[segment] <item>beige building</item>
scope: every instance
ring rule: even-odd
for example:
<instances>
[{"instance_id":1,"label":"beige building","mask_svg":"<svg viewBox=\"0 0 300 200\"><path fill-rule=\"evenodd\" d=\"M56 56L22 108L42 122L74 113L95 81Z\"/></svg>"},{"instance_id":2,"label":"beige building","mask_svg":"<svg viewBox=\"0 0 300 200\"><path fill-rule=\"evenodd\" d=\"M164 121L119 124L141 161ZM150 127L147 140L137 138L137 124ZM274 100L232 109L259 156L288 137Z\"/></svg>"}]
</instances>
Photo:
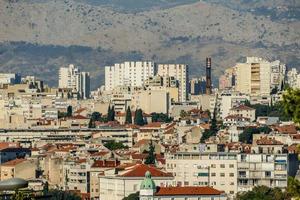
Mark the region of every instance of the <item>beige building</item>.
<instances>
[{"instance_id":1,"label":"beige building","mask_svg":"<svg viewBox=\"0 0 300 200\"><path fill-rule=\"evenodd\" d=\"M181 102L185 102L187 101L188 89L188 82L189 78L188 71L188 66L184 64L159 64L158 66L158 70L157 74L160 76L165 77L175 77L179 84L179 101Z\"/></svg>"},{"instance_id":2,"label":"beige building","mask_svg":"<svg viewBox=\"0 0 300 200\"><path fill-rule=\"evenodd\" d=\"M15 159L2 164L1 166L0 164L1 176L1 181L4 180L14 178L21 178L27 180L36 178L36 164L33 162L35 161L24 159Z\"/></svg>"},{"instance_id":3,"label":"beige building","mask_svg":"<svg viewBox=\"0 0 300 200\"><path fill-rule=\"evenodd\" d=\"M168 91L167 91L163 88L151 88L153 89L135 91L132 95L132 99L131 106L132 110L141 109L146 113L154 113L152 112L161 113L169 113L170 101L170 95Z\"/></svg>"},{"instance_id":4,"label":"beige building","mask_svg":"<svg viewBox=\"0 0 300 200\"><path fill-rule=\"evenodd\" d=\"M251 122L255 121L255 109L252 108L244 105L240 105L235 107L234 107L230 109L230 113L228 114L232 115L236 115L246 118L250 119L250 123Z\"/></svg>"},{"instance_id":5,"label":"beige building","mask_svg":"<svg viewBox=\"0 0 300 200\"><path fill-rule=\"evenodd\" d=\"M152 175L153 180L157 186L166 186L170 185L174 177L170 174L164 172L154 167L152 167L142 164L135 164L137 165L120 166L115 169L105 171L104 175L100 176L100 199L103 200L112 199L117 200L121 200L126 197L130 194L138 192L140 189L140 185L144 177L146 172L149 171ZM117 172L117 174L114 173Z\"/></svg>"},{"instance_id":6,"label":"beige building","mask_svg":"<svg viewBox=\"0 0 300 200\"><path fill-rule=\"evenodd\" d=\"M277 87L279 90L282 86L284 79L286 68L284 64L280 63L280 61L276 61L270 62L261 58L253 57L247 57L246 63L240 63L236 64L236 91L243 92L241 93L249 94L252 96L269 96L272 90Z\"/></svg>"},{"instance_id":7,"label":"beige building","mask_svg":"<svg viewBox=\"0 0 300 200\"><path fill-rule=\"evenodd\" d=\"M173 184L185 186L210 186L224 191L229 195L234 195L238 192L251 190L255 185L264 185L270 187L274 187L285 188L287 185L287 176L295 174L298 168L298 162L295 159L292 163L290 159L294 159L298 158L296 156L292 157L285 154L271 154L267 153L263 154L250 154L228 153L204 153L178 152L174 154L170 154L166 156L166 170L174 175L175 179Z\"/></svg>"}]
</instances>

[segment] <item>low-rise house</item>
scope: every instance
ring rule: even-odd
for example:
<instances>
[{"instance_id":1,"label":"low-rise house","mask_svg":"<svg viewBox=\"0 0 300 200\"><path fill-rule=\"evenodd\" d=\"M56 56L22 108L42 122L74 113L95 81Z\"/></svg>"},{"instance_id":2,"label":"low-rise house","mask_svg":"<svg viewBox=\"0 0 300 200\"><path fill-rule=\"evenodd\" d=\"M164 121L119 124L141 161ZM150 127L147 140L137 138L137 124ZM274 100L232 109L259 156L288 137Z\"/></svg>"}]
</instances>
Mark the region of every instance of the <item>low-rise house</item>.
<instances>
[{"instance_id":1,"label":"low-rise house","mask_svg":"<svg viewBox=\"0 0 300 200\"><path fill-rule=\"evenodd\" d=\"M255 109L244 105L240 105L235 107L234 107L230 109L230 112L229 110L230 115L236 115L240 116L244 118L248 118L250 121L251 122L255 121Z\"/></svg>"}]
</instances>

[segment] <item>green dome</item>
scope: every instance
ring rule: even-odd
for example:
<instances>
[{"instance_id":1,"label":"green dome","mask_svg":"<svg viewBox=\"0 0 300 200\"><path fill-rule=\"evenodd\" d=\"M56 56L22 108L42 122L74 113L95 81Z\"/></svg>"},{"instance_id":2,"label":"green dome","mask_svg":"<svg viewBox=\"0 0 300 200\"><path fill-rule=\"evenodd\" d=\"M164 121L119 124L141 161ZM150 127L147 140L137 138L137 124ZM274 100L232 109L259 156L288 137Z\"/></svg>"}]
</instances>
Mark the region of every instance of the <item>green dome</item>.
<instances>
[{"instance_id":1,"label":"green dome","mask_svg":"<svg viewBox=\"0 0 300 200\"><path fill-rule=\"evenodd\" d=\"M154 182L151 177L151 173L148 171L145 173L145 177L140 186L140 189L149 189L153 190L156 189L156 186Z\"/></svg>"}]
</instances>

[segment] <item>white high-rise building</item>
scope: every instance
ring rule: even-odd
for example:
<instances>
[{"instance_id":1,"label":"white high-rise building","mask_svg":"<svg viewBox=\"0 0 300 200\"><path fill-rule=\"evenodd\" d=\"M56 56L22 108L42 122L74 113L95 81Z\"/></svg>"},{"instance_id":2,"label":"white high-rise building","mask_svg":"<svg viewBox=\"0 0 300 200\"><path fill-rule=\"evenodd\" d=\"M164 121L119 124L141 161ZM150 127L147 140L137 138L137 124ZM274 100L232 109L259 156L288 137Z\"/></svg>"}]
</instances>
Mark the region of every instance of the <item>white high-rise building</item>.
<instances>
[{"instance_id":1,"label":"white high-rise building","mask_svg":"<svg viewBox=\"0 0 300 200\"><path fill-rule=\"evenodd\" d=\"M243 92L241 93L249 94L252 96L260 96L264 95L269 96L272 90L276 88L280 90L283 86L286 68L287 67L278 60L270 62L261 58L253 57L247 57L246 63L237 63L236 68L236 91Z\"/></svg>"},{"instance_id":2,"label":"white high-rise building","mask_svg":"<svg viewBox=\"0 0 300 200\"><path fill-rule=\"evenodd\" d=\"M106 66L105 69L105 90L109 91L119 86L128 86L141 87L146 79L155 75L156 71L155 63L151 62L145 61L146 62L140 61L136 62L130 62L118 63L112 66Z\"/></svg>"},{"instance_id":3,"label":"white high-rise building","mask_svg":"<svg viewBox=\"0 0 300 200\"><path fill-rule=\"evenodd\" d=\"M70 64L69 67L64 67L60 68L59 73L59 88L67 88L72 89L72 93L73 92L79 93L82 98L89 98L90 92L90 76L88 72L80 72L79 68L76 67L72 64Z\"/></svg>"},{"instance_id":4,"label":"white high-rise building","mask_svg":"<svg viewBox=\"0 0 300 200\"><path fill-rule=\"evenodd\" d=\"M299 88L300 90L300 73L298 73L296 68L293 68L287 72L287 82L289 85L291 87L295 89L295 88Z\"/></svg>"},{"instance_id":5,"label":"white high-rise building","mask_svg":"<svg viewBox=\"0 0 300 200\"><path fill-rule=\"evenodd\" d=\"M157 74L163 77L174 77L179 83L179 101L184 102L188 101L187 100L188 88L188 79L189 81L188 74L188 66L184 64L159 64L158 67L158 72Z\"/></svg>"}]
</instances>

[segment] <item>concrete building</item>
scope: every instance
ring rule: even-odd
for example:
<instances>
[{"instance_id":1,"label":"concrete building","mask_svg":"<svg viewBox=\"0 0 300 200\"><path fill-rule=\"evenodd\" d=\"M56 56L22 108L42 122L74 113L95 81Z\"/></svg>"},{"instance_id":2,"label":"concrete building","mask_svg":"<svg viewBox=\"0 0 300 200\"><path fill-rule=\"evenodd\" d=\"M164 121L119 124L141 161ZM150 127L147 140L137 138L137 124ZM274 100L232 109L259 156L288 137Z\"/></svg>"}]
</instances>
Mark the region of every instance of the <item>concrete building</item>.
<instances>
[{"instance_id":1,"label":"concrete building","mask_svg":"<svg viewBox=\"0 0 300 200\"><path fill-rule=\"evenodd\" d=\"M149 171L155 184L161 186L166 186L171 185L171 181L173 180L173 176L158 169L157 168L142 164L137 164L135 165L131 165L125 166L127 165L117 167L117 170L114 169L105 171L104 175L100 175L100 200L108 199L121 200L126 197L130 194L138 192L140 189L140 185L144 177L146 172Z\"/></svg>"},{"instance_id":2,"label":"concrete building","mask_svg":"<svg viewBox=\"0 0 300 200\"><path fill-rule=\"evenodd\" d=\"M148 170L145 174L145 177L140 186L139 199L142 200L180 200L184 199L185 200L212 200L210 199L219 200L226 200L227 198L224 192L215 189L210 187L157 187L152 179L151 174Z\"/></svg>"},{"instance_id":3,"label":"concrete building","mask_svg":"<svg viewBox=\"0 0 300 200\"><path fill-rule=\"evenodd\" d=\"M60 68L59 73L59 88L61 88L72 89L72 93L78 93L80 97L85 99L89 98L90 92L90 77L88 72L80 72L79 68L76 67L72 64L70 64L69 67L64 67Z\"/></svg>"},{"instance_id":4,"label":"concrete building","mask_svg":"<svg viewBox=\"0 0 300 200\"><path fill-rule=\"evenodd\" d=\"M281 89L284 83L284 80L286 68L284 64L280 63L277 59L276 61L270 62L261 58L253 57L247 57L246 63L237 63L235 67L236 69L236 85L235 90L253 96L269 96L273 89L277 88L279 90Z\"/></svg>"},{"instance_id":5,"label":"concrete building","mask_svg":"<svg viewBox=\"0 0 300 200\"><path fill-rule=\"evenodd\" d=\"M146 79L155 75L156 73L156 67L154 63L153 62L143 61L139 61L137 62L130 62L118 63L112 66L106 66L105 69L105 90L110 91L108 90L113 90L115 87L120 86L128 86L141 87Z\"/></svg>"},{"instance_id":6,"label":"concrete building","mask_svg":"<svg viewBox=\"0 0 300 200\"><path fill-rule=\"evenodd\" d=\"M168 114L171 102L169 93L164 87L162 87L157 88L153 88L146 90L140 90L136 91L132 94L131 109L134 110L141 109L146 113L154 113L152 112L160 113L164 113Z\"/></svg>"},{"instance_id":7,"label":"concrete building","mask_svg":"<svg viewBox=\"0 0 300 200\"><path fill-rule=\"evenodd\" d=\"M270 187L274 187L285 188L287 185L287 180L288 176L294 176L298 168L298 163L296 155L280 154L250 154L228 153L201 153L177 152L177 153L166 155L166 170L174 175L175 179L173 184L185 186L210 186L223 191L230 195L234 195L238 192L251 190L255 185L264 185Z\"/></svg>"},{"instance_id":8,"label":"concrete building","mask_svg":"<svg viewBox=\"0 0 300 200\"><path fill-rule=\"evenodd\" d=\"M300 88L300 72L299 74L296 68L293 68L287 72L287 78L286 76L287 80L286 81L290 87L295 88Z\"/></svg>"},{"instance_id":9,"label":"concrete building","mask_svg":"<svg viewBox=\"0 0 300 200\"><path fill-rule=\"evenodd\" d=\"M0 73L0 84L20 84L21 82L21 75L13 73Z\"/></svg>"},{"instance_id":10,"label":"concrete building","mask_svg":"<svg viewBox=\"0 0 300 200\"><path fill-rule=\"evenodd\" d=\"M226 90L230 89L228 90L234 89L235 85L236 69L235 67L231 67L231 68L226 69L224 74L219 77L219 89L222 90Z\"/></svg>"},{"instance_id":11,"label":"concrete building","mask_svg":"<svg viewBox=\"0 0 300 200\"><path fill-rule=\"evenodd\" d=\"M244 105L237 105L239 106L232 107L229 112L231 116L232 115L237 115L245 118L249 118L251 123L252 122L255 121L255 109Z\"/></svg>"},{"instance_id":12,"label":"concrete building","mask_svg":"<svg viewBox=\"0 0 300 200\"><path fill-rule=\"evenodd\" d=\"M216 109L217 117L221 119L223 119L228 116L230 115L230 109L234 107L236 107L242 104L246 101L250 99L248 95L242 94L238 92L226 91L221 92L223 93L218 94L217 99L216 105Z\"/></svg>"},{"instance_id":13,"label":"concrete building","mask_svg":"<svg viewBox=\"0 0 300 200\"><path fill-rule=\"evenodd\" d=\"M179 101L182 102L186 102L188 97L188 87L189 75L188 66L184 64L159 64L157 73L159 76L166 77L175 77L179 84Z\"/></svg>"},{"instance_id":14,"label":"concrete building","mask_svg":"<svg viewBox=\"0 0 300 200\"><path fill-rule=\"evenodd\" d=\"M14 178L21 178L27 180L36 178L36 163L35 165L34 161L25 159L16 159L7 162L0 165L1 175L1 181L4 180Z\"/></svg>"},{"instance_id":15,"label":"concrete building","mask_svg":"<svg viewBox=\"0 0 300 200\"><path fill-rule=\"evenodd\" d=\"M196 95L205 94L206 90L206 82L205 77L201 77L203 78L192 78L189 82L189 91L191 95Z\"/></svg>"}]
</instances>

